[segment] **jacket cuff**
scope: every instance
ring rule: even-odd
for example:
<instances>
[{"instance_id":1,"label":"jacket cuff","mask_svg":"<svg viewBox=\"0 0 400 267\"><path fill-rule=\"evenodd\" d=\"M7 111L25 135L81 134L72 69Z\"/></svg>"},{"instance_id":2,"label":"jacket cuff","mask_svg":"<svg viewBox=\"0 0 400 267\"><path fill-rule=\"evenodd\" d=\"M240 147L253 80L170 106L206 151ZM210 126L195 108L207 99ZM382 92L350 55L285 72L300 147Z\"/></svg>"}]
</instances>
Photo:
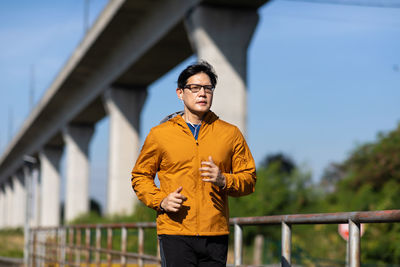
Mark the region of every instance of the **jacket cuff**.
<instances>
[{"instance_id":1,"label":"jacket cuff","mask_svg":"<svg viewBox=\"0 0 400 267\"><path fill-rule=\"evenodd\" d=\"M165 193L161 192L158 193L158 194L154 196L152 206L153 206L152 208L159 212L162 212L163 211L160 206L162 200L166 197L168 196Z\"/></svg>"},{"instance_id":2,"label":"jacket cuff","mask_svg":"<svg viewBox=\"0 0 400 267\"><path fill-rule=\"evenodd\" d=\"M223 173L223 174L225 178L225 186L221 189L228 190L232 189L233 185L234 181L233 183L233 178L231 174L227 173Z\"/></svg>"}]
</instances>

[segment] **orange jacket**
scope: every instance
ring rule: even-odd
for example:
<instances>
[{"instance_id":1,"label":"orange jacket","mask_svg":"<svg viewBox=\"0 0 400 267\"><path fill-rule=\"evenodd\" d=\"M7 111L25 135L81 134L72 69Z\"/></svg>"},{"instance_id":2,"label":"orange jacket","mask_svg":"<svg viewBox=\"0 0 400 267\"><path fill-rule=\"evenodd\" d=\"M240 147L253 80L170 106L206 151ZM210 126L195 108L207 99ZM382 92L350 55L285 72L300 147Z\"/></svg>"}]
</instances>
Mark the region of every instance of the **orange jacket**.
<instances>
[{"instance_id":1,"label":"orange jacket","mask_svg":"<svg viewBox=\"0 0 400 267\"><path fill-rule=\"evenodd\" d=\"M229 233L229 217L228 196L243 196L254 192L256 180L254 161L244 138L237 127L219 119L214 113L209 111L203 120L197 142L183 118L179 115L151 129L146 139L132 172L132 186L138 197L145 205L158 211L157 216L157 233L173 235L224 235ZM207 161L210 156L226 178L226 186L221 188L209 182L203 182L199 170L202 161ZM162 213L160 209L160 202L170 193L174 191L180 186L184 187L181 193L188 198L177 213ZM155 185L154 179L157 172L160 183L160 189Z\"/></svg>"}]
</instances>

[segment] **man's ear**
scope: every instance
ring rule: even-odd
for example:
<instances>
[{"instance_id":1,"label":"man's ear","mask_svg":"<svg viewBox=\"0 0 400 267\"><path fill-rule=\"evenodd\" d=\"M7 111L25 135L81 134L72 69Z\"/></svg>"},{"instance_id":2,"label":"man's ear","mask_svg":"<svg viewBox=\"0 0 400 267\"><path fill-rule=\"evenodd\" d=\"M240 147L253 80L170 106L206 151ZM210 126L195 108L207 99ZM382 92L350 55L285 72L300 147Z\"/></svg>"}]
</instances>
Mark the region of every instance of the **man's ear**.
<instances>
[{"instance_id":1,"label":"man's ear","mask_svg":"<svg viewBox=\"0 0 400 267\"><path fill-rule=\"evenodd\" d=\"M179 99L182 100L183 100L183 90L180 88L176 88L176 92Z\"/></svg>"}]
</instances>

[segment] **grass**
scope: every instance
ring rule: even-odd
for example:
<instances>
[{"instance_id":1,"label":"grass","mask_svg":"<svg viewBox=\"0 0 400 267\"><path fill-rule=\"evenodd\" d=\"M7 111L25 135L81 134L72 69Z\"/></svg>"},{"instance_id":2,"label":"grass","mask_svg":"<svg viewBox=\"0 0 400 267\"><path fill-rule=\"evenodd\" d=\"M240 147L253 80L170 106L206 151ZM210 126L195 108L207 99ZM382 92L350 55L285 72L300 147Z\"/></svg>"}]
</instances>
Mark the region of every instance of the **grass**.
<instances>
[{"instance_id":1,"label":"grass","mask_svg":"<svg viewBox=\"0 0 400 267\"><path fill-rule=\"evenodd\" d=\"M20 227L16 229L10 229L0 230L0 256L14 258L23 258L24 242L24 236L23 231Z\"/></svg>"}]
</instances>

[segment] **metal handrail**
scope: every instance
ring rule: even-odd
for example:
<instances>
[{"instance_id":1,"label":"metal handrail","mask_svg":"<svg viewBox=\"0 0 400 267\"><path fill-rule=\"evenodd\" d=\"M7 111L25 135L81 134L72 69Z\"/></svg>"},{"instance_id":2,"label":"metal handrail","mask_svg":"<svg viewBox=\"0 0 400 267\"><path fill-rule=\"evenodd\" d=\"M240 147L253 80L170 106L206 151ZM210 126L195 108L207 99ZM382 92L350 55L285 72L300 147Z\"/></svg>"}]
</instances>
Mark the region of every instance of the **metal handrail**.
<instances>
[{"instance_id":1,"label":"metal handrail","mask_svg":"<svg viewBox=\"0 0 400 267\"><path fill-rule=\"evenodd\" d=\"M112 265L112 255L116 255L120 256L120 262L121 266L127 266L127 258L136 258L139 266L144 266L144 261L160 263L160 258L155 256L144 254L144 228L154 228L157 226L153 221L148 223L137 223L105 224L73 225L58 227L40 227L32 228L29 242L29 255L28 266L44 266L48 263L57 263L61 266L81 266L81 251L85 253L83 262L87 265L93 262L90 252L94 253L94 262L97 266L101 266L101 254L106 254L108 266ZM127 229L137 229L139 237L138 240L138 253L126 252L127 244ZM113 229L121 229L121 250L115 250L112 248L113 238ZM101 229L107 229L107 248L101 247ZM91 231L95 229L95 243L93 247L91 244ZM85 244L82 244L82 230L85 230ZM52 256L45 255L48 248L51 248ZM68 244L65 236L69 237Z\"/></svg>"},{"instance_id":2,"label":"metal handrail","mask_svg":"<svg viewBox=\"0 0 400 267\"><path fill-rule=\"evenodd\" d=\"M67 264L70 265L80 266L81 256L81 251L84 251L85 255L86 263L91 262L90 256L90 252L95 252L95 263L100 264L100 253L107 255L107 261L110 267L112 260L111 255L120 255L120 266L126 266L129 258L136 258L140 267L144 266L144 261L148 261L160 264L159 256L145 255L143 250L144 244L144 229L157 227L155 222L142 222L140 223L126 223L75 225L64 226L60 227L42 227L32 228L29 244L29 259L30 266L41 266L47 261L56 262L63 266ZM295 224L336 224L349 223L349 266L354 267L358 267L361 265L360 258L360 223L387 223L400 222L400 210L384 210L382 211L348 212L308 214L281 215L267 216L231 218L229 222L234 228L234 266L242 266L242 252L243 226L256 225L281 225L282 235L282 253L281 262L282 266L291 266L291 241L292 231L291 226ZM138 253L128 252L126 246L128 229L138 229ZM112 250L113 229L121 229L121 251ZM107 229L107 248L101 248L101 229ZM96 229L96 243L94 248L90 243L92 229ZM53 257L44 254L46 246L53 246ZM85 229L85 244L81 243L81 231ZM46 234L56 240L55 241L47 242ZM67 231L69 235L69 244L66 243ZM76 237L74 240L74 234L76 230Z\"/></svg>"},{"instance_id":3,"label":"metal handrail","mask_svg":"<svg viewBox=\"0 0 400 267\"><path fill-rule=\"evenodd\" d=\"M304 214L284 215L263 216L251 217L239 217L230 219L230 224L251 225L273 224L277 225L283 222L290 224L330 224L347 223L349 219L359 223L375 223L400 222L400 210L384 210L382 211L365 211L349 212L327 213Z\"/></svg>"},{"instance_id":4,"label":"metal handrail","mask_svg":"<svg viewBox=\"0 0 400 267\"><path fill-rule=\"evenodd\" d=\"M23 266L23 259L17 258L12 258L0 256L0 266L18 267Z\"/></svg>"},{"instance_id":5,"label":"metal handrail","mask_svg":"<svg viewBox=\"0 0 400 267\"><path fill-rule=\"evenodd\" d=\"M282 255L281 262L282 266L291 266L291 225L296 224L336 224L349 223L349 267L357 267L361 266L360 257L361 252L360 247L360 223L381 223L400 222L400 210L384 210L382 211L346 212L332 213L304 214L265 216L232 218L229 223L234 225L235 237L234 247L235 255L235 259L234 266L238 266L242 265L242 226L251 225L277 225L281 224L282 238Z\"/></svg>"}]
</instances>

